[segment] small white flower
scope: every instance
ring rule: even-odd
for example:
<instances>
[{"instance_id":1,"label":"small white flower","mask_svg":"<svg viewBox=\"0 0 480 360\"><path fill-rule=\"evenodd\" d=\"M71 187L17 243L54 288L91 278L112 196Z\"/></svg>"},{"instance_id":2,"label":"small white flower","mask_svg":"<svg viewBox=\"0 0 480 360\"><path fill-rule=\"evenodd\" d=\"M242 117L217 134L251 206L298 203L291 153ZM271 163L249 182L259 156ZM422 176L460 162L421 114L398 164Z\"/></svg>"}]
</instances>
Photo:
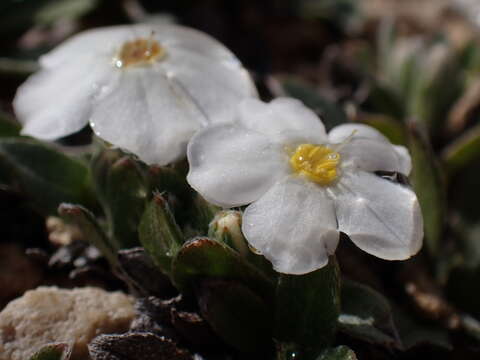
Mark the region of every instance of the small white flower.
<instances>
[{"instance_id":1,"label":"small white flower","mask_svg":"<svg viewBox=\"0 0 480 360\"><path fill-rule=\"evenodd\" d=\"M269 104L253 99L244 100L239 107L237 122L212 126L201 130L192 138L187 151L190 168L188 179L190 185L211 202L224 207L235 207L249 204L244 213L242 229L248 242L274 264L274 268L281 273L299 274L308 273L327 264L329 255L335 251L339 240L339 231L345 232L360 249L384 259L393 260L407 259L421 248L423 233L423 222L416 195L407 187L375 175L374 171L391 171L409 175L411 168L410 156L404 147L394 146L381 134L369 126L358 124L337 125L327 136L323 125L316 115L297 100L280 97Z\"/></svg>"},{"instance_id":2,"label":"small white flower","mask_svg":"<svg viewBox=\"0 0 480 360\"><path fill-rule=\"evenodd\" d=\"M234 108L241 98L256 96L256 90L247 72L232 53L217 41L207 35L195 30L169 24L161 25L129 25L90 30L76 35L40 59L41 70L32 76L19 88L14 101L15 112L23 125L23 134L47 140L53 140L73 133L81 129L89 122L96 134L112 144L137 154L145 162L163 165L184 157L189 138L202 126L232 118Z\"/></svg>"}]
</instances>

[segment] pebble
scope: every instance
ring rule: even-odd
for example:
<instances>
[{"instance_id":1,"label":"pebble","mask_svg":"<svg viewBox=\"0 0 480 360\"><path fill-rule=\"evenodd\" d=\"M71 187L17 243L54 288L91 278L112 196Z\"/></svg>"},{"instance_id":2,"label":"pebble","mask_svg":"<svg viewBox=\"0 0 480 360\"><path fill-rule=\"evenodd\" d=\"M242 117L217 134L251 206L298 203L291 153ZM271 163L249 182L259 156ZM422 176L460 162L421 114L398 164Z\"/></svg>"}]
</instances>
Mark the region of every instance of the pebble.
<instances>
[{"instance_id":1,"label":"pebble","mask_svg":"<svg viewBox=\"0 0 480 360\"><path fill-rule=\"evenodd\" d=\"M72 360L82 360L88 358L87 344L96 336L100 334L121 333L127 331L135 315L133 304L133 298L121 292L108 292L99 288L89 287L70 289L62 289L55 287L40 287L36 289L28 291L21 297L10 302L0 314L0 360L27 360L29 356L47 343L56 342L73 342Z\"/></svg>"}]
</instances>

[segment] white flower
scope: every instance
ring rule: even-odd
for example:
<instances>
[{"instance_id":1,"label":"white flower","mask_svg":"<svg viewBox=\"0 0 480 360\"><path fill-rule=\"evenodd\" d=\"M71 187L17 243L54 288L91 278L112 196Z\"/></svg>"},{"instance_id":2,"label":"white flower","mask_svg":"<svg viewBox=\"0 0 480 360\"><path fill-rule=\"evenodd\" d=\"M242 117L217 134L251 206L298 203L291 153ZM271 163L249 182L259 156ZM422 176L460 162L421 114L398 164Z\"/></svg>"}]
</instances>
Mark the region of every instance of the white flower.
<instances>
[{"instance_id":1,"label":"white flower","mask_svg":"<svg viewBox=\"0 0 480 360\"><path fill-rule=\"evenodd\" d=\"M388 171L408 174L411 169L410 155L404 147L394 146L374 128L359 124L348 124L337 126L327 135L324 126L314 113L294 99L279 98L269 104L253 99L244 100L239 107L236 123L213 125L201 130L191 139L187 152L190 168L188 179L190 185L211 202L224 207L234 207L250 204L244 211L242 229L248 242L274 264L274 268L281 273L299 274L308 273L327 264L329 255L335 251L339 240L339 231L345 232L360 249L384 259L397 260L409 258L420 249L423 236L423 222L416 194L406 186L377 176L374 171Z\"/></svg>"},{"instance_id":2,"label":"white flower","mask_svg":"<svg viewBox=\"0 0 480 360\"><path fill-rule=\"evenodd\" d=\"M256 90L247 72L231 52L218 42L207 35L195 30L173 25L127 25L90 30L76 35L40 59L41 70L32 76L19 88L14 101L15 112L23 125L23 134L47 140L53 140L73 133L83 128L89 122L96 134L108 142L136 154L147 163L166 164L184 157L188 140L202 126L232 118L234 108L241 98L256 96Z\"/></svg>"}]
</instances>

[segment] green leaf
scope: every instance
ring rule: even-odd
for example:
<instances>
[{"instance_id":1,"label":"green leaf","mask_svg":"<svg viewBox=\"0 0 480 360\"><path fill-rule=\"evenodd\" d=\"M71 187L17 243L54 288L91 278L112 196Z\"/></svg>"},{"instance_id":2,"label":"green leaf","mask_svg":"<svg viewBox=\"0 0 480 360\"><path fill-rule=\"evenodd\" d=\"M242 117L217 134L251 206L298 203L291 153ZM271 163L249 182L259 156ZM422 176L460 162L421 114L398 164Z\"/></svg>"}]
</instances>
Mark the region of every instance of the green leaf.
<instances>
[{"instance_id":1,"label":"green leaf","mask_svg":"<svg viewBox=\"0 0 480 360\"><path fill-rule=\"evenodd\" d=\"M480 70L480 48L479 48L475 38L469 40L467 44L459 51L458 58L458 62L460 67L467 73L467 77L476 77Z\"/></svg>"},{"instance_id":2,"label":"green leaf","mask_svg":"<svg viewBox=\"0 0 480 360\"><path fill-rule=\"evenodd\" d=\"M474 160L480 158L480 123L466 132L445 148L442 154L442 159L445 165L446 169L450 176L457 172L458 170L463 168Z\"/></svg>"},{"instance_id":3,"label":"green leaf","mask_svg":"<svg viewBox=\"0 0 480 360\"><path fill-rule=\"evenodd\" d=\"M274 338L281 343L295 344L307 354L318 355L319 350L330 344L335 334L337 326L337 320L340 313L340 282L338 265L335 258L331 257L327 266L305 275L294 275L280 274L276 291L275 306Z\"/></svg>"},{"instance_id":4,"label":"green leaf","mask_svg":"<svg viewBox=\"0 0 480 360\"><path fill-rule=\"evenodd\" d=\"M288 78L278 80L280 80L286 95L296 98L302 101L305 105L313 110L318 114L328 130L335 126L348 122L348 118L342 109L332 102L321 96L317 90L309 84L305 83L298 79Z\"/></svg>"},{"instance_id":5,"label":"green leaf","mask_svg":"<svg viewBox=\"0 0 480 360\"><path fill-rule=\"evenodd\" d=\"M392 69L391 79L392 78L391 85L397 90L406 106L407 110L412 98L416 96L419 91L422 77L420 67L420 60L417 56L416 52L409 54L400 65L399 69ZM398 53L393 55L399 55ZM391 60L395 62L395 59Z\"/></svg>"},{"instance_id":6,"label":"green leaf","mask_svg":"<svg viewBox=\"0 0 480 360\"><path fill-rule=\"evenodd\" d=\"M455 57L449 55L454 51L449 48L444 57L436 56L435 50L435 46L443 46L447 47L447 44L436 43L429 47L428 52L422 56L425 64L414 73L416 83L414 88L410 92L408 104L409 111L408 115L418 119L426 126L429 132L435 135L440 134L442 128L446 121L446 116L457 98L461 95L463 89L462 78L463 73L458 65Z\"/></svg>"},{"instance_id":7,"label":"green leaf","mask_svg":"<svg viewBox=\"0 0 480 360\"><path fill-rule=\"evenodd\" d=\"M184 201L186 201L191 196L192 190L188 184L185 177L176 169L172 167L162 166L150 166L148 170L148 175L147 175L150 187L153 192L168 192L174 194Z\"/></svg>"},{"instance_id":8,"label":"green leaf","mask_svg":"<svg viewBox=\"0 0 480 360\"><path fill-rule=\"evenodd\" d=\"M94 139L94 144L97 145L97 149L93 154L90 165L95 191L101 202L105 208L107 205L107 200L106 195L108 187L108 178L111 166L123 156L124 156L123 152L118 149L114 149L106 148L102 142L97 138Z\"/></svg>"},{"instance_id":9,"label":"green leaf","mask_svg":"<svg viewBox=\"0 0 480 360\"><path fill-rule=\"evenodd\" d=\"M263 298L270 299L273 297L273 285L262 273L247 262L236 252L224 244L208 238L197 238L186 242L178 253L173 262L172 269L173 281L177 288L184 292L189 292L197 284L200 279L206 278L235 280L247 286Z\"/></svg>"},{"instance_id":10,"label":"green leaf","mask_svg":"<svg viewBox=\"0 0 480 360\"><path fill-rule=\"evenodd\" d=\"M130 248L139 245L138 234L138 226L149 196L148 184L140 164L128 156L121 156L118 151L106 150L96 155L92 160L92 170L95 179L96 191L100 198L107 218L111 233L116 243L116 249Z\"/></svg>"},{"instance_id":11,"label":"green leaf","mask_svg":"<svg viewBox=\"0 0 480 360\"><path fill-rule=\"evenodd\" d=\"M184 241L184 237L173 216L169 208L167 201L159 194L155 194L152 200L147 206L140 222L139 229L139 234L140 242L153 259L156 265L160 268L162 272L168 275L171 271L171 265L172 259L176 256Z\"/></svg>"},{"instance_id":12,"label":"green leaf","mask_svg":"<svg viewBox=\"0 0 480 360\"><path fill-rule=\"evenodd\" d=\"M171 210L174 214L179 226L185 230L186 237L202 236L207 233L209 223L211 222L215 214L220 209L206 201L190 187L186 180L186 174L189 170L184 168L184 163L180 162L169 166L150 166L148 169L147 177L151 191L163 193L165 192L171 206Z\"/></svg>"},{"instance_id":13,"label":"green leaf","mask_svg":"<svg viewBox=\"0 0 480 360\"><path fill-rule=\"evenodd\" d=\"M365 285L351 281L345 280L342 284L342 289L341 293L342 305L341 315L339 317L339 330L351 336L368 342L374 344L380 344L386 346L393 346L400 347L396 338L396 330L393 322L392 311L389 302L379 293Z\"/></svg>"},{"instance_id":14,"label":"green leaf","mask_svg":"<svg viewBox=\"0 0 480 360\"><path fill-rule=\"evenodd\" d=\"M356 354L354 353L355 352L346 346L342 345L334 348L327 349L319 356L317 360L357 360Z\"/></svg>"},{"instance_id":15,"label":"green leaf","mask_svg":"<svg viewBox=\"0 0 480 360\"><path fill-rule=\"evenodd\" d=\"M102 254L106 257L112 266L116 266L117 262L116 249L111 243L101 227L97 222L93 214L81 206L72 204L63 203L59 207L58 211L61 217L67 221L76 224L82 233L84 239L94 246L99 249Z\"/></svg>"},{"instance_id":16,"label":"green leaf","mask_svg":"<svg viewBox=\"0 0 480 360\"><path fill-rule=\"evenodd\" d=\"M417 118L431 133L438 133L446 119L449 110L455 100L461 93L463 85L463 75L453 48L442 37L427 39L410 38L391 36L392 21L384 21L391 26L385 29L389 32L383 37L385 41L380 51L379 67L376 72L377 77L382 83L383 89L374 89L371 95L374 100L374 111L391 115L400 120L404 118ZM398 100L392 102L393 97ZM400 109L397 104L401 104Z\"/></svg>"},{"instance_id":17,"label":"green leaf","mask_svg":"<svg viewBox=\"0 0 480 360\"><path fill-rule=\"evenodd\" d=\"M209 226L212 221L217 213L221 210L221 208L206 201L203 197L198 194L194 194L193 201L189 204L190 208L188 214L190 221L191 226L196 230L196 234L201 236L207 234L209 229Z\"/></svg>"},{"instance_id":18,"label":"green leaf","mask_svg":"<svg viewBox=\"0 0 480 360\"><path fill-rule=\"evenodd\" d=\"M30 198L37 209L45 214L56 214L58 205L63 202L77 203L88 206L93 205L91 194L89 170L80 161L62 154L52 147L31 139L17 137L19 138L0 138L0 182L4 182L12 186L16 186Z\"/></svg>"},{"instance_id":19,"label":"green leaf","mask_svg":"<svg viewBox=\"0 0 480 360\"><path fill-rule=\"evenodd\" d=\"M72 348L72 343L53 343L44 346L30 357L29 360L69 360L71 356Z\"/></svg>"},{"instance_id":20,"label":"green leaf","mask_svg":"<svg viewBox=\"0 0 480 360\"><path fill-rule=\"evenodd\" d=\"M409 126L408 141L408 145L412 159L412 172L410 177L412 182L413 187L416 193L422 210L425 232L426 244L431 255L437 254L439 250L439 245L443 232L446 209L446 199L442 171L437 162L430 145L414 123Z\"/></svg>"},{"instance_id":21,"label":"green leaf","mask_svg":"<svg viewBox=\"0 0 480 360\"><path fill-rule=\"evenodd\" d=\"M20 125L14 121L12 117L11 117L7 114L0 111L0 137L14 137L19 136L20 132Z\"/></svg>"},{"instance_id":22,"label":"green leaf","mask_svg":"<svg viewBox=\"0 0 480 360\"><path fill-rule=\"evenodd\" d=\"M262 298L253 292L246 286L238 282L221 280L206 280L201 282L197 294L201 312L202 315L221 339L242 352L251 352L270 348L272 339L271 334L272 315L271 309Z\"/></svg>"}]
</instances>

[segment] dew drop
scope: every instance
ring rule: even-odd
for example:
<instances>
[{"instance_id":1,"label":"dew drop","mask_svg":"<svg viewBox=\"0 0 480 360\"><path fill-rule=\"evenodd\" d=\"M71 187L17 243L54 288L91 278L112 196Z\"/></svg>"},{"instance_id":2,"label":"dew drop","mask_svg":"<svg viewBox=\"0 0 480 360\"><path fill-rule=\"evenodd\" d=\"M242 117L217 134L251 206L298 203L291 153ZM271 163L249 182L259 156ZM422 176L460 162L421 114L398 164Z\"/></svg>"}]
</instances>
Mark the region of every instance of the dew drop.
<instances>
[{"instance_id":1,"label":"dew drop","mask_svg":"<svg viewBox=\"0 0 480 360\"><path fill-rule=\"evenodd\" d=\"M290 360L294 360L298 358L298 352L294 351L290 351L285 355L287 355L286 358Z\"/></svg>"},{"instance_id":2,"label":"dew drop","mask_svg":"<svg viewBox=\"0 0 480 360\"><path fill-rule=\"evenodd\" d=\"M262 255L262 253L258 250L252 246L248 244L248 247L250 251L257 255Z\"/></svg>"}]
</instances>

